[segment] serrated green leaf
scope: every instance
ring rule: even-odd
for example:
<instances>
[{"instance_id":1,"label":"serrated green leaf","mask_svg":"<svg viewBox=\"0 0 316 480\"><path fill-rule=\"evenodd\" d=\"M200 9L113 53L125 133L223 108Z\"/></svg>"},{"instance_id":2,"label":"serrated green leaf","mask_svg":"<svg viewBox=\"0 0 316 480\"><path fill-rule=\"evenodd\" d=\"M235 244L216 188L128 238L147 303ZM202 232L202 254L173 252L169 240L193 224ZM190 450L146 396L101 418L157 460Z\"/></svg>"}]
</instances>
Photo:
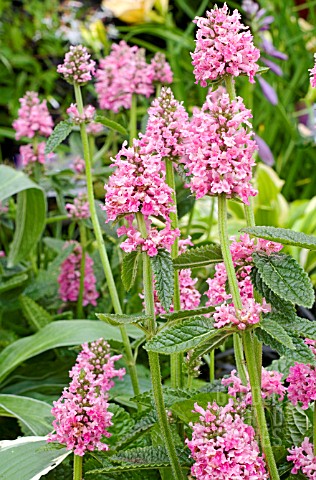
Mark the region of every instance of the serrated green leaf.
<instances>
[{"instance_id":1,"label":"serrated green leaf","mask_svg":"<svg viewBox=\"0 0 316 480\"><path fill-rule=\"evenodd\" d=\"M33 300L25 295L21 295L19 298L19 302L21 306L24 315L33 329L37 331L49 324L53 319L49 313L45 309L39 305Z\"/></svg>"},{"instance_id":2,"label":"serrated green leaf","mask_svg":"<svg viewBox=\"0 0 316 480\"><path fill-rule=\"evenodd\" d=\"M195 347L190 354L188 362L189 366L193 364L197 359L209 353L217 348L224 343L227 339L232 333L232 332L225 330L221 329L217 329L217 333L216 333L205 340Z\"/></svg>"},{"instance_id":3,"label":"serrated green leaf","mask_svg":"<svg viewBox=\"0 0 316 480\"><path fill-rule=\"evenodd\" d=\"M223 260L221 250L219 245L213 244L205 245L198 247L191 248L177 257L173 259L174 269L182 269L202 267L208 266L212 264L222 262Z\"/></svg>"},{"instance_id":4,"label":"serrated green leaf","mask_svg":"<svg viewBox=\"0 0 316 480\"><path fill-rule=\"evenodd\" d=\"M263 253L252 253L253 261L258 270L263 282L277 295L285 300L304 306L309 307L313 305L315 299L314 294L313 287L309 279L307 274L294 258L281 253L269 255L269 256Z\"/></svg>"},{"instance_id":5,"label":"serrated green leaf","mask_svg":"<svg viewBox=\"0 0 316 480\"><path fill-rule=\"evenodd\" d=\"M118 454L112 456L110 461L121 463L128 463L140 465L140 464L147 465L157 465L157 464L161 465L170 466L170 461L168 455L167 450L164 446L160 445L154 445L156 446L141 447L123 451ZM190 465L191 463L189 459L190 451L186 448L177 448L177 455L181 464L184 465Z\"/></svg>"},{"instance_id":6,"label":"serrated green leaf","mask_svg":"<svg viewBox=\"0 0 316 480\"><path fill-rule=\"evenodd\" d=\"M211 313L215 311L215 307L209 306L211 307L202 307L192 310L185 310L177 311L170 313L164 313L159 315L159 317L164 319L168 321L169 322L176 320L182 320L202 315Z\"/></svg>"},{"instance_id":7,"label":"serrated green leaf","mask_svg":"<svg viewBox=\"0 0 316 480\"><path fill-rule=\"evenodd\" d=\"M168 354L187 351L200 344L202 340L207 339L211 336L217 334L218 330L213 328L212 323L209 319L198 317L196 317L190 320L185 321L180 325L171 326L164 329L160 332L144 345L144 347L147 351L151 351L159 353Z\"/></svg>"},{"instance_id":8,"label":"serrated green leaf","mask_svg":"<svg viewBox=\"0 0 316 480\"><path fill-rule=\"evenodd\" d=\"M71 132L73 127L73 123L68 120L64 120L66 121L62 121L56 125L52 133L48 139L45 148L45 154L48 154L54 151L54 149L68 137Z\"/></svg>"},{"instance_id":9,"label":"serrated green leaf","mask_svg":"<svg viewBox=\"0 0 316 480\"><path fill-rule=\"evenodd\" d=\"M192 396L192 398L174 403L170 408L172 412L180 418L184 422L188 424L192 422L198 421L200 414L193 412L195 403L198 403L202 408L206 408L208 404L214 401L219 405L223 406L227 404L229 397L227 393L221 392L209 392L205 393L198 393Z\"/></svg>"},{"instance_id":10,"label":"serrated green leaf","mask_svg":"<svg viewBox=\"0 0 316 480\"><path fill-rule=\"evenodd\" d=\"M309 249L312 250L316 250L316 236L294 231L290 229L286 229L267 226L258 226L254 227L250 227L244 228L240 231L247 233L256 237L263 238L267 240L274 241L280 243L284 245L291 245Z\"/></svg>"},{"instance_id":11,"label":"serrated green leaf","mask_svg":"<svg viewBox=\"0 0 316 480\"><path fill-rule=\"evenodd\" d=\"M259 327L255 329L255 334L258 338L262 342L278 352L280 355L298 362L304 363L308 363L315 364L315 358L312 352L304 342L302 339L294 336L290 336L295 347L293 350L286 347L281 343L279 342L265 331Z\"/></svg>"},{"instance_id":12,"label":"serrated green leaf","mask_svg":"<svg viewBox=\"0 0 316 480\"><path fill-rule=\"evenodd\" d=\"M265 317L260 323L260 328L263 330L280 343L286 347L292 350L295 348L291 337L287 333L285 329L276 321L275 321L273 317Z\"/></svg>"},{"instance_id":13,"label":"serrated green leaf","mask_svg":"<svg viewBox=\"0 0 316 480\"><path fill-rule=\"evenodd\" d=\"M139 315L137 314L133 315L117 314L97 313L96 315L100 320L105 322L111 325L115 326L119 325L136 324L139 322L145 322L150 321L151 317L147 315Z\"/></svg>"},{"instance_id":14,"label":"serrated green leaf","mask_svg":"<svg viewBox=\"0 0 316 480\"><path fill-rule=\"evenodd\" d=\"M94 119L95 122L100 123L111 129L120 133L124 135L127 135L127 131L123 126L118 123L103 116L99 115L96 115Z\"/></svg>"},{"instance_id":15,"label":"serrated green leaf","mask_svg":"<svg viewBox=\"0 0 316 480\"><path fill-rule=\"evenodd\" d=\"M126 291L130 290L134 284L137 276L138 264L140 255L140 251L134 251L124 255L122 265L122 271L121 276L123 285Z\"/></svg>"},{"instance_id":16,"label":"serrated green leaf","mask_svg":"<svg viewBox=\"0 0 316 480\"><path fill-rule=\"evenodd\" d=\"M156 281L155 286L161 304L165 311L169 311L170 306L172 302L174 291L174 274L173 265L170 253L164 250L159 250L156 256L151 257L151 263L154 275Z\"/></svg>"},{"instance_id":17,"label":"serrated green leaf","mask_svg":"<svg viewBox=\"0 0 316 480\"><path fill-rule=\"evenodd\" d=\"M292 405L289 401L285 405L285 409L284 413L285 417L285 425L284 438L286 442L287 446L300 445L305 437L309 437L311 433L312 427L307 415L302 409L297 406Z\"/></svg>"},{"instance_id":18,"label":"serrated green leaf","mask_svg":"<svg viewBox=\"0 0 316 480\"><path fill-rule=\"evenodd\" d=\"M266 318L272 319L273 321L278 323L278 324L294 333L294 334L304 336L304 338L308 338L316 341L316 321L310 321L306 319L296 316L296 315L290 318L285 314L279 313L273 313L273 312L266 315Z\"/></svg>"},{"instance_id":19,"label":"serrated green leaf","mask_svg":"<svg viewBox=\"0 0 316 480\"><path fill-rule=\"evenodd\" d=\"M28 278L28 275L25 273L15 275L8 280L4 282L0 282L0 294L4 293L20 286L24 284Z\"/></svg>"},{"instance_id":20,"label":"serrated green leaf","mask_svg":"<svg viewBox=\"0 0 316 480\"><path fill-rule=\"evenodd\" d=\"M174 403L179 401L188 399L195 393L200 393L196 390L175 388L163 386L163 394L165 407L168 408ZM132 400L136 402L149 407L153 407L154 403L152 389L143 393L132 398Z\"/></svg>"},{"instance_id":21,"label":"serrated green leaf","mask_svg":"<svg viewBox=\"0 0 316 480\"><path fill-rule=\"evenodd\" d=\"M115 450L120 450L118 449L124 448L133 442L142 435L149 431L157 422L157 415L154 409L141 415L137 418L134 424L130 427L128 432L118 438L114 445Z\"/></svg>"}]
</instances>

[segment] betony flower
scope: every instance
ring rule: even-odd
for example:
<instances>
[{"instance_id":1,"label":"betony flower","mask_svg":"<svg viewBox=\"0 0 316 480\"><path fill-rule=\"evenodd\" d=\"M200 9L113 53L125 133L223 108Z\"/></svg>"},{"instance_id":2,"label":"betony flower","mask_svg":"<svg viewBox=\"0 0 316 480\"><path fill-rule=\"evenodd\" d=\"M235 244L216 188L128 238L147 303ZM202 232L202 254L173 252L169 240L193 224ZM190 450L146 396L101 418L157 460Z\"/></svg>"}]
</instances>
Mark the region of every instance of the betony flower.
<instances>
[{"instance_id":1,"label":"betony flower","mask_svg":"<svg viewBox=\"0 0 316 480\"><path fill-rule=\"evenodd\" d=\"M288 449L290 455L287 456L287 460L295 463L290 473L297 474L301 470L304 475L309 479L314 480L316 479L316 457L314 454L314 445L310 442L308 437L305 437L300 447L292 447L292 449Z\"/></svg>"},{"instance_id":2,"label":"betony flower","mask_svg":"<svg viewBox=\"0 0 316 480\"><path fill-rule=\"evenodd\" d=\"M82 115L79 112L76 104L71 104L69 108L68 106L67 112L72 121L77 125L80 125L84 123L88 123L92 121L94 117L95 113L95 109L93 106L89 105L84 107L84 111Z\"/></svg>"},{"instance_id":3,"label":"betony flower","mask_svg":"<svg viewBox=\"0 0 316 480\"><path fill-rule=\"evenodd\" d=\"M173 80L173 74L170 66L166 59L165 55L161 52L157 52L151 60L150 66L151 66L153 72L153 76L152 81L155 83L159 83L163 85L171 84Z\"/></svg>"},{"instance_id":4,"label":"betony flower","mask_svg":"<svg viewBox=\"0 0 316 480\"><path fill-rule=\"evenodd\" d=\"M288 398L293 405L297 405L298 402L302 403L301 408L304 410L309 408L309 403L316 400L316 367L309 364L302 364L296 362L295 365L290 367L289 374L286 380L289 384L288 389Z\"/></svg>"},{"instance_id":5,"label":"betony flower","mask_svg":"<svg viewBox=\"0 0 316 480\"><path fill-rule=\"evenodd\" d=\"M228 197L239 197L244 203L249 204L249 196L254 196L258 193L251 184L252 174L252 167L256 164L252 156L257 149L256 142L252 139L253 133L249 121L252 116L250 111L246 109L240 96L231 102L228 94L223 93L219 96L217 92L211 92L207 97L206 101L200 111L195 111L189 127L190 135L186 145L186 156L183 160L190 176L190 189L199 199L205 195L218 195L224 193Z\"/></svg>"},{"instance_id":6,"label":"betony flower","mask_svg":"<svg viewBox=\"0 0 316 480\"><path fill-rule=\"evenodd\" d=\"M208 81L214 81L219 79L226 75L231 75L236 77L242 74L248 75L250 83L254 83L254 76L258 69L257 61L260 55L260 51L253 45L253 38L248 28L240 22L241 14L236 10L230 15L226 2L222 8L216 8L206 12L206 18L202 17L196 17L194 21L198 27L196 38L196 48L192 56L194 68L194 74L196 78L196 83L200 82L201 86L206 87Z\"/></svg>"},{"instance_id":7,"label":"betony flower","mask_svg":"<svg viewBox=\"0 0 316 480\"><path fill-rule=\"evenodd\" d=\"M88 451L101 451L109 449L108 445L102 441L102 437L111 437L107 429L112 425L112 413L108 411L108 392L113 385L113 378L117 377L121 379L125 373L124 369L115 369L114 364L122 355L110 357L110 348L106 341L100 339L89 344L82 345L82 351L78 356L75 364L70 373L71 382L64 390L59 400L53 403L52 413L55 418L53 422L54 432L49 435L47 442L57 442L66 445L67 450L73 450L76 455L82 456Z\"/></svg>"},{"instance_id":8,"label":"betony flower","mask_svg":"<svg viewBox=\"0 0 316 480\"><path fill-rule=\"evenodd\" d=\"M20 146L19 152L20 152L22 166L26 166L33 163L37 162L42 165L46 163L45 162L46 158L48 158L52 156L52 154L45 155L45 142L40 142L35 147L31 144Z\"/></svg>"},{"instance_id":9,"label":"betony flower","mask_svg":"<svg viewBox=\"0 0 316 480\"><path fill-rule=\"evenodd\" d=\"M57 70L58 73L61 73L66 81L72 84L83 85L90 81L95 73L95 63L92 59L85 46L79 45L75 46L70 46L70 51L66 53L63 64L58 65Z\"/></svg>"},{"instance_id":10,"label":"betony flower","mask_svg":"<svg viewBox=\"0 0 316 480\"><path fill-rule=\"evenodd\" d=\"M192 440L186 439L187 447L190 449L194 464L191 468L191 475L198 480L235 480L239 479L248 480L253 480L257 479L264 480L268 479L264 461L260 454L259 448L255 438L255 432L252 426L245 423L241 415L237 413L232 398L225 407L219 407L216 403L208 404L207 409L204 409L195 403L193 411L200 414L199 422L192 424L193 429Z\"/></svg>"},{"instance_id":11,"label":"betony flower","mask_svg":"<svg viewBox=\"0 0 316 480\"><path fill-rule=\"evenodd\" d=\"M18 140L23 137L33 138L36 134L47 137L53 132L53 120L47 108L46 99L41 102L36 92L29 91L19 100L21 105L21 106L18 112L18 118L13 123L13 127L16 131L16 139Z\"/></svg>"},{"instance_id":12,"label":"betony flower","mask_svg":"<svg viewBox=\"0 0 316 480\"><path fill-rule=\"evenodd\" d=\"M68 217L76 220L85 219L90 217L90 212L88 200L87 195L86 193L79 193L77 197L74 199L74 203L73 204L67 203L65 207L68 213Z\"/></svg>"},{"instance_id":13,"label":"betony flower","mask_svg":"<svg viewBox=\"0 0 316 480\"><path fill-rule=\"evenodd\" d=\"M82 249L81 245L75 242L75 246L73 251L61 265L60 274L58 278L59 286L59 293L60 297L63 302L76 302L78 299L80 287L80 269L82 253ZM86 253L85 260L84 291L83 292L83 306L87 306L89 304L96 306L96 299L100 296L96 289L96 278L93 271L93 266L94 262L90 256Z\"/></svg>"},{"instance_id":14,"label":"betony flower","mask_svg":"<svg viewBox=\"0 0 316 480\"><path fill-rule=\"evenodd\" d=\"M153 81L155 73L154 69L150 65L146 63L145 55L145 51L135 46L130 47L124 40L117 44L112 44L111 51L108 56L100 60L99 67L96 73L97 82L96 83L96 90L98 97L100 108L110 110L116 113L120 108L131 109L132 94L142 95L148 98L154 92Z\"/></svg>"}]
</instances>

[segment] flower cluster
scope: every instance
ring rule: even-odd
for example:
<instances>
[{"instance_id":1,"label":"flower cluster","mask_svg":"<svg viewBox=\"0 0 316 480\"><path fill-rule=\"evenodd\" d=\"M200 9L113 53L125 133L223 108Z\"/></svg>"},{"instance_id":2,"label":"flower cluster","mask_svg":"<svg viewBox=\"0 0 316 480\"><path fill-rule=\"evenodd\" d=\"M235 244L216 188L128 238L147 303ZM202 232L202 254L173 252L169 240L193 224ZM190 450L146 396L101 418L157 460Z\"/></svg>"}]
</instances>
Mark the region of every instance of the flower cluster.
<instances>
[{"instance_id":1,"label":"flower cluster","mask_svg":"<svg viewBox=\"0 0 316 480\"><path fill-rule=\"evenodd\" d=\"M214 314L215 325L216 329L226 325L235 325L240 329L244 329L249 325L257 324L260 320L260 313L268 312L270 308L263 298L263 304L261 305L254 300L254 296L253 287L250 276L252 265L252 254L256 251L263 251L269 255L274 252L278 252L282 247L282 245L261 239L256 240L249 237L247 234L241 236L239 241L233 241L230 246L233 262L237 270L237 277L243 308L239 314L239 318L237 318L233 302L229 304L223 303L232 299L231 295L226 292L227 274L224 263L217 264L215 267L215 274L213 278L207 280L210 289L205 293L209 299L206 305L217 306ZM221 304L220 306L215 305Z\"/></svg>"},{"instance_id":2,"label":"flower cluster","mask_svg":"<svg viewBox=\"0 0 316 480\"><path fill-rule=\"evenodd\" d=\"M183 160L190 176L190 189L199 199L205 195L218 195L223 193L230 197L238 196L244 203L249 204L248 196L255 196L258 192L251 186L252 168L255 164L253 155L257 148L256 144L252 137L252 131L248 132L244 126L251 127L249 120L252 116L250 111L246 109L240 97L230 103L229 94L223 93L219 96L217 92L212 92L208 95L205 103L200 111L195 111L190 126L190 138L186 145L186 156Z\"/></svg>"},{"instance_id":3,"label":"flower cluster","mask_svg":"<svg viewBox=\"0 0 316 480\"><path fill-rule=\"evenodd\" d=\"M250 82L254 83L254 76L259 68L256 62L259 58L260 52L253 44L253 38L247 27L243 25L240 21L241 16L237 9L230 15L227 5L226 4L221 8L216 8L206 12L207 18L200 17L196 17L194 21L198 27L196 38L196 48L192 56L194 68L194 74L196 78L196 83L200 82L201 86L207 86L207 80L213 81L228 74L236 77L242 74L248 75Z\"/></svg>"},{"instance_id":4,"label":"flower cluster","mask_svg":"<svg viewBox=\"0 0 316 480\"><path fill-rule=\"evenodd\" d=\"M90 59L90 55L85 47L81 45L77 45L75 46L70 46L70 51L66 53L63 64L58 65L57 72L62 74L67 82L73 84L82 85L86 83L91 80L95 72L95 62Z\"/></svg>"},{"instance_id":5,"label":"flower cluster","mask_svg":"<svg viewBox=\"0 0 316 480\"><path fill-rule=\"evenodd\" d=\"M182 104L175 99L171 88L162 87L160 96L153 101L148 111L149 116L145 134L140 134L142 145L148 153L159 153L163 158L167 157L173 160L176 160L184 155L184 142L189 133L188 130L188 115Z\"/></svg>"},{"instance_id":6,"label":"flower cluster","mask_svg":"<svg viewBox=\"0 0 316 480\"><path fill-rule=\"evenodd\" d=\"M82 253L82 248L80 244L75 243L73 252L71 253L61 265L61 270L58 278L59 286L59 294L62 301L67 302L76 302L78 299L80 287L80 269ZM96 289L96 278L93 271L93 261L90 256L86 253L85 260L84 291L83 292L83 305L86 306L89 304L96 306L96 300L99 296L99 295Z\"/></svg>"},{"instance_id":7,"label":"flower cluster","mask_svg":"<svg viewBox=\"0 0 316 480\"><path fill-rule=\"evenodd\" d=\"M282 378L283 374L276 371L269 371L263 368L262 367L261 386L261 392L262 398L268 398L274 394L279 396L279 400L282 401L286 392L286 388L282 384ZM252 404L252 400L251 387L248 381L247 386L243 385L241 380L238 376L236 370L233 370L230 377L222 379L222 384L228 387L228 391L229 395L239 399L240 406L245 407Z\"/></svg>"},{"instance_id":8,"label":"flower cluster","mask_svg":"<svg viewBox=\"0 0 316 480\"><path fill-rule=\"evenodd\" d=\"M310 402L316 400L316 367L308 364L295 363L295 365L290 367L289 375L286 380L289 384L288 389L288 398L295 406L298 402L302 402L301 409L308 409Z\"/></svg>"},{"instance_id":9,"label":"flower cluster","mask_svg":"<svg viewBox=\"0 0 316 480\"><path fill-rule=\"evenodd\" d=\"M64 206L68 212L68 217L76 220L85 219L90 217L90 214L89 205L86 193L79 193L77 197L74 199L74 203L72 204L68 203Z\"/></svg>"},{"instance_id":10,"label":"flower cluster","mask_svg":"<svg viewBox=\"0 0 316 480\"><path fill-rule=\"evenodd\" d=\"M291 471L294 475L298 473L301 469L303 473L309 479L315 480L316 476L316 457L314 454L314 449L312 444L306 436L302 442L301 446L290 449L289 450L290 455L286 456L288 461L293 461L294 465Z\"/></svg>"},{"instance_id":11,"label":"flower cluster","mask_svg":"<svg viewBox=\"0 0 316 480\"><path fill-rule=\"evenodd\" d=\"M260 455L259 447L255 439L255 432L253 428L245 423L242 418L235 410L232 399L225 407L220 407L215 403L209 404L206 410L195 404L195 412L200 414L200 422L193 425L193 429L192 440L187 440L186 442L193 458L195 462L191 469L191 474L199 480L230 480L241 479L250 480L254 479L267 480L268 476L266 472L264 460Z\"/></svg>"},{"instance_id":12,"label":"flower cluster","mask_svg":"<svg viewBox=\"0 0 316 480\"><path fill-rule=\"evenodd\" d=\"M13 127L16 131L16 139L18 140L24 137L33 138L36 134L47 137L52 133L53 125L53 121L47 107L46 100L40 101L37 93L29 90L20 100L21 107L18 112L18 118L13 123Z\"/></svg>"},{"instance_id":13,"label":"flower cluster","mask_svg":"<svg viewBox=\"0 0 316 480\"><path fill-rule=\"evenodd\" d=\"M93 106L89 105L85 107L84 106L84 110L83 114L80 114L77 108L76 104L71 104L69 108L68 107L67 112L73 122L77 125L79 125L84 123L88 123L92 121L94 117L95 113L95 109Z\"/></svg>"},{"instance_id":14,"label":"flower cluster","mask_svg":"<svg viewBox=\"0 0 316 480\"><path fill-rule=\"evenodd\" d=\"M45 163L46 157L49 157L53 154L50 154L46 156L45 153L45 142L40 142L35 147L31 144L24 145L20 147L20 154L21 162L22 166L26 166L33 163L38 162L38 163L43 165Z\"/></svg>"},{"instance_id":15,"label":"flower cluster","mask_svg":"<svg viewBox=\"0 0 316 480\"><path fill-rule=\"evenodd\" d=\"M100 107L106 109L118 112L121 107L127 109L131 108L132 94L142 95L148 98L154 91L154 82L164 81L166 83L171 83L172 79L172 74L169 66L165 59L161 54L154 57L151 64L147 64L145 56L145 51L135 46L130 47L124 40L117 44L112 44L112 48L110 54L105 58L100 60L99 68L96 73L97 80L96 86Z\"/></svg>"},{"instance_id":16,"label":"flower cluster","mask_svg":"<svg viewBox=\"0 0 316 480\"><path fill-rule=\"evenodd\" d=\"M71 164L72 167L78 175L85 172L85 163L84 159L79 156L76 156L73 160Z\"/></svg>"},{"instance_id":17,"label":"flower cluster","mask_svg":"<svg viewBox=\"0 0 316 480\"><path fill-rule=\"evenodd\" d=\"M53 424L55 432L49 435L48 442L58 442L66 445L68 450L73 450L76 455L83 456L86 451L103 450L108 450L108 445L102 442L102 436L109 437L110 433L106 430L112 425L112 413L108 411L108 392L113 385L113 378L117 377L121 379L125 373L124 369L115 370L114 363L122 356L110 356L110 347L102 338L89 344L82 345L82 352L78 355L76 363L70 372L71 383L64 390L60 399L54 403L52 413L55 417Z\"/></svg>"},{"instance_id":18,"label":"flower cluster","mask_svg":"<svg viewBox=\"0 0 316 480\"><path fill-rule=\"evenodd\" d=\"M127 235L127 240L120 245L127 252L134 250L140 245L142 250L152 256L157 254L158 248L170 248L174 241L175 237L179 235L179 230L170 230L170 212L175 211L172 202L172 190L165 182L165 174L161 156L144 153L140 140L134 139L133 146L126 148L126 142L116 156L113 165L116 169L106 186L105 207L107 214L107 221L114 220L121 215L127 215L128 225L118 229L118 235ZM145 217L148 235L145 240L141 235L134 227L132 213L141 212ZM149 216L162 217L166 223L165 228L161 230L151 226Z\"/></svg>"},{"instance_id":19,"label":"flower cluster","mask_svg":"<svg viewBox=\"0 0 316 480\"><path fill-rule=\"evenodd\" d=\"M314 54L315 65L314 65L313 69L309 69L310 73L310 82L312 87L316 88L316 54Z\"/></svg>"}]
</instances>

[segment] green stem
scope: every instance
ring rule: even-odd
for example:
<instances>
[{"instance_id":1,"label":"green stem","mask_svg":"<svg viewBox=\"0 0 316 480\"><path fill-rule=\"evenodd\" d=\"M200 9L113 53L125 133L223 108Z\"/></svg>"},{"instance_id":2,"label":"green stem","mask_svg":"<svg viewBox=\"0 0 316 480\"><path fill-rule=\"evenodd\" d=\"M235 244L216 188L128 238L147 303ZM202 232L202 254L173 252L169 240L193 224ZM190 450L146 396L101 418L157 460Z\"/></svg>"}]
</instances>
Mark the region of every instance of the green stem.
<instances>
[{"instance_id":1,"label":"green stem","mask_svg":"<svg viewBox=\"0 0 316 480\"><path fill-rule=\"evenodd\" d=\"M118 294L104 243L101 229L97 215L94 198L93 183L91 163L91 159L87 134L85 124L80 124L80 130L86 168L86 173L87 191L91 218L100 256L110 295L115 313L121 314L122 310ZM133 390L135 395L139 395L140 391L135 362L125 325L120 326L120 331L125 351L125 356L127 365L131 379ZM79 114L83 115L83 104L80 86L74 84L76 102Z\"/></svg>"},{"instance_id":2,"label":"green stem","mask_svg":"<svg viewBox=\"0 0 316 480\"><path fill-rule=\"evenodd\" d=\"M210 378L210 382L214 381L215 379L215 352L213 349L210 354L210 362L209 366Z\"/></svg>"},{"instance_id":3,"label":"green stem","mask_svg":"<svg viewBox=\"0 0 316 480\"><path fill-rule=\"evenodd\" d=\"M231 101L236 99L235 83L232 75L227 75L225 78L225 84L227 92L229 95Z\"/></svg>"},{"instance_id":4,"label":"green stem","mask_svg":"<svg viewBox=\"0 0 316 480\"><path fill-rule=\"evenodd\" d=\"M80 238L80 242L82 251L80 267L80 280L79 293L77 303L77 318L80 319L84 318L83 311L83 301L84 289L85 267L85 261L86 257L85 250L87 241L86 238L86 230L84 225L82 221L79 222Z\"/></svg>"},{"instance_id":5,"label":"green stem","mask_svg":"<svg viewBox=\"0 0 316 480\"><path fill-rule=\"evenodd\" d=\"M173 479L183 480L184 479L174 443L170 427L166 413L163 396L161 372L160 371L159 355L154 352L148 352L151 375L153 395L157 413L159 425L168 454L170 461L173 474ZM153 282L151 265L149 256L145 252L142 254L143 260L143 277L144 287L145 309L146 314L151 317L149 326L148 338L155 334L156 330L156 326L154 300ZM143 238L147 238L147 231L144 218L141 213L137 213L136 216L140 232Z\"/></svg>"},{"instance_id":6,"label":"green stem","mask_svg":"<svg viewBox=\"0 0 316 480\"><path fill-rule=\"evenodd\" d=\"M68 220L70 220L69 219L68 215L59 215L55 216L49 217L46 219L46 224L51 224L57 222Z\"/></svg>"},{"instance_id":7,"label":"green stem","mask_svg":"<svg viewBox=\"0 0 316 480\"><path fill-rule=\"evenodd\" d=\"M252 395L252 403L258 426L259 433L262 449L264 453L266 462L270 477L270 480L279 480L279 476L270 441L270 439L265 416L263 403L261 394L261 390L256 363L254 361L255 355L253 341L253 333L247 330L243 333L244 347L245 352Z\"/></svg>"},{"instance_id":8,"label":"green stem","mask_svg":"<svg viewBox=\"0 0 316 480\"><path fill-rule=\"evenodd\" d=\"M165 158L166 174L166 183L172 190L172 200L175 207L175 212L170 212L171 226L172 229L178 229L178 221L177 208L175 184L175 179L172 159ZM182 365L183 357L181 353L176 353L171 355L170 359L171 367L171 386L174 388L181 388L183 385ZM174 295L173 300L174 310L177 311L181 310L180 286L179 283L179 272L175 269L174 276ZM171 257L173 258L177 257L179 253L178 242L178 238L176 238L171 249Z\"/></svg>"},{"instance_id":9,"label":"green stem","mask_svg":"<svg viewBox=\"0 0 316 480\"><path fill-rule=\"evenodd\" d=\"M212 197L211 202L211 209L209 219L209 227L207 239L210 240L212 235L212 230L214 219L215 200L215 197Z\"/></svg>"},{"instance_id":10,"label":"green stem","mask_svg":"<svg viewBox=\"0 0 316 480\"><path fill-rule=\"evenodd\" d=\"M137 98L136 94L132 94L131 108L130 110L129 131L129 142L130 146L132 145L134 137L135 139L137 135Z\"/></svg>"},{"instance_id":11,"label":"green stem","mask_svg":"<svg viewBox=\"0 0 316 480\"><path fill-rule=\"evenodd\" d=\"M242 309L242 303L239 290L238 283L234 267L230 250L230 246L227 229L227 202L225 194L220 194L218 197L218 220L219 236L222 253L223 258L227 274L230 289L236 312L237 317L239 316ZM243 355L242 342L239 334L234 334L233 336L235 357L237 369L240 377L244 385L247 385L247 377Z\"/></svg>"},{"instance_id":12,"label":"green stem","mask_svg":"<svg viewBox=\"0 0 316 480\"><path fill-rule=\"evenodd\" d=\"M313 438L314 452L314 456L316 456L316 401L314 401L313 419Z\"/></svg>"},{"instance_id":13,"label":"green stem","mask_svg":"<svg viewBox=\"0 0 316 480\"><path fill-rule=\"evenodd\" d=\"M83 457L78 455L74 455L74 463L73 476L73 480L82 480L82 471Z\"/></svg>"}]
</instances>

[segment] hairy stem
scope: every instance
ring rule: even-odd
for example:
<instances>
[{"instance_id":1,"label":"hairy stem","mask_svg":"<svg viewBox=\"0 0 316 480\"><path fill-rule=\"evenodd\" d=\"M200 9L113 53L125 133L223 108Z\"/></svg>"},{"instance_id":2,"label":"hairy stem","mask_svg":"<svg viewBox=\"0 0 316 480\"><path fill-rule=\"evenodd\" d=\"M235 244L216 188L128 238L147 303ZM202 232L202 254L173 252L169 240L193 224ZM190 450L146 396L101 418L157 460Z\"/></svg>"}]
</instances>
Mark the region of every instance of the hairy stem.
<instances>
[{"instance_id":1,"label":"hairy stem","mask_svg":"<svg viewBox=\"0 0 316 480\"><path fill-rule=\"evenodd\" d=\"M84 225L82 221L79 222L80 238L81 250L80 275L80 282L78 298L77 303L77 318L79 319L84 318L83 313L83 304L84 286L85 270L86 250L85 252L87 240L86 239L86 230Z\"/></svg>"},{"instance_id":2,"label":"hairy stem","mask_svg":"<svg viewBox=\"0 0 316 480\"><path fill-rule=\"evenodd\" d=\"M314 456L316 456L316 401L314 401L313 418L313 442Z\"/></svg>"},{"instance_id":3,"label":"hairy stem","mask_svg":"<svg viewBox=\"0 0 316 480\"><path fill-rule=\"evenodd\" d=\"M73 466L74 464L73 473L73 480L82 480L82 471L83 457L78 455L75 455L74 453L74 461Z\"/></svg>"},{"instance_id":4,"label":"hairy stem","mask_svg":"<svg viewBox=\"0 0 316 480\"><path fill-rule=\"evenodd\" d=\"M132 94L132 99L130 112L129 127L129 142L130 146L132 145L134 137L135 139L137 135L137 98L136 94Z\"/></svg>"},{"instance_id":5,"label":"hairy stem","mask_svg":"<svg viewBox=\"0 0 316 480\"><path fill-rule=\"evenodd\" d=\"M86 168L86 177L89 206L91 218L101 260L110 295L115 313L121 314L122 310L118 294L106 250L96 210L94 198L93 183L91 163L91 158L87 133L85 124L80 124L80 130ZM128 369L130 375L134 393L137 396L140 392L135 361L126 328L123 324L120 329L125 352L125 356ZM83 104L80 86L74 84L76 101L79 114L83 115Z\"/></svg>"},{"instance_id":6,"label":"hairy stem","mask_svg":"<svg viewBox=\"0 0 316 480\"><path fill-rule=\"evenodd\" d=\"M168 454L170 461L173 474L173 479L183 480L184 479L178 457L176 451L171 431L167 416L163 397L162 382L159 359L159 355L154 352L148 352L151 375L153 395L157 413L159 425ZM142 253L143 261L143 277L144 287L145 309L146 314L151 317L148 334L148 338L155 334L156 330L153 283L152 270L149 256L145 252ZM140 232L143 238L147 238L147 231L144 218L141 213L137 213L136 216Z\"/></svg>"}]
</instances>

